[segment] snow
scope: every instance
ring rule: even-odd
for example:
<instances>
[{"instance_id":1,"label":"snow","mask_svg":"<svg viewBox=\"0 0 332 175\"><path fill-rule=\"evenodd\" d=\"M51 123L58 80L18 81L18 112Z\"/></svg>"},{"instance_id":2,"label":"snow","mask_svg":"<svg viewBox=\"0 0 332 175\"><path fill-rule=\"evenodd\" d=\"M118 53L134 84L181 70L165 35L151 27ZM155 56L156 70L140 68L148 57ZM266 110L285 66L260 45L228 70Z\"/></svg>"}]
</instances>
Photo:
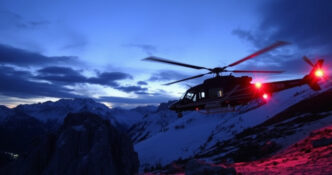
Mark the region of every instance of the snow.
<instances>
[{"instance_id":1,"label":"snow","mask_svg":"<svg viewBox=\"0 0 332 175\"><path fill-rule=\"evenodd\" d=\"M142 120L144 116L156 110L156 107L152 106L147 106L145 107L139 107L134 109L128 110L119 108L111 109L112 116L120 123L128 127L128 128L132 126L134 124Z\"/></svg>"},{"instance_id":2,"label":"snow","mask_svg":"<svg viewBox=\"0 0 332 175\"><path fill-rule=\"evenodd\" d=\"M236 169L237 173L246 174L244 175L255 174L314 174L331 174L332 170L331 168L332 162L332 144L325 146L315 148L312 146L312 142L323 138L332 138L332 126L331 124L327 127L311 133L308 137L297 143L293 145L281 152L267 159L250 162L237 163L233 165ZM332 119L332 116L328 117Z\"/></svg>"},{"instance_id":3,"label":"snow","mask_svg":"<svg viewBox=\"0 0 332 175\"><path fill-rule=\"evenodd\" d=\"M212 115L204 116L200 114L196 113L191 113L190 116L178 120L169 125L169 130L166 132L160 132L150 138L135 145L135 150L137 150L139 154L140 160L142 165L147 164L151 164L155 162L163 164L169 163L170 161L175 160L181 157L187 157L193 154L195 150L197 150L199 146L203 144L206 140L201 138L207 138L211 133L205 131L212 131L211 126L215 126L219 124L215 122L218 115ZM184 125L185 127L180 129L176 129L176 126L181 126ZM145 150L147 151L140 151Z\"/></svg>"},{"instance_id":4,"label":"snow","mask_svg":"<svg viewBox=\"0 0 332 175\"><path fill-rule=\"evenodd\" d=\"M323 128L331 124L332 124L332 112L330 112L328 117L326 117L315 122L312 122L303 126L299 127L295 133L286 137L278 138L280 139L274 140L278 143L281 143L284 148L285 148L298 141L306 137L313 131L318 129ZM325 113L320 113L323 114L327 114Z\"/></svg>"},{"instance_id":5,"label":"snow","mask_svg":"<svg viewBox=\"0 0 332 175\"><path fill-rule=\"evenodd\" d=\"M112 115L111 109L104 105L105 104L98 103L91 99L85 98L79 98L75 99L62 99L55 102L47 101L49 102L27 105L20 105L14 109L23 112L43 122L52 121L56 121L61 124L68 113L74 113L88 111L97 114L105 119L109 120L115 125L117 125L117 121Z\"/></svg>"},{"instance_id":6,"label":"snow","mask_svg":"<svg viewBox=\"0 0 332 175\"><path fill-rule=\"evenodd\" d=\"M326 90L328 86L323 90L319 92L313 91L307 86L301 86L277 93L273 94L268 103L265 104L258 108L242 114L236 113L212 114L206 115L196 112L189 112L184 114L183 118L177 120L174 113L164 111L154 114L154 122L160 120L165 113L168 115L167 119L168 125L164 126L165 130L157 129L156 124L151 121L151 117L146 118L145 129L143 132L149 131L149 137L142 141L135 144L135 149L138 153L142 169L146 167L153 166L157 164L166 165L180 158L182 159L192 157L197 153L208 149L217 142L232 138L238 133L247 128L255 126L263 122L302 100L309 97L316 95Z\"/></svg>"}]
</instances>

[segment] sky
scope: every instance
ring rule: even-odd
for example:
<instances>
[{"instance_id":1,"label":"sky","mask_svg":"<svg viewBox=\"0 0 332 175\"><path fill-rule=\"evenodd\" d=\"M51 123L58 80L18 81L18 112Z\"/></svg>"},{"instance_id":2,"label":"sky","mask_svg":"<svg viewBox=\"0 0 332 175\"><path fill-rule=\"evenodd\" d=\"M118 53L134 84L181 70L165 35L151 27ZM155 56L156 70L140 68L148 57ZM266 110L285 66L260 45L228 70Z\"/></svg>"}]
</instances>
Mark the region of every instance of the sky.
<instances>
[{"instance_id":1,"label":"sky","mask_svg":"<svg viewBox=\"0 0 332 175\"><path fill-rule=\"evenodd\" d=\"M126 1L44 0L0 0L0 104L11 107L21 104L40 102L62 98L92 98L111 107L133 107L139 105L153 105L170 100L178 99L188 87L201 83L206 77L168 86L162 84L203 73L205 70L193 70L188 68L143 61L142 59L149 56L156 56L190 64L212 68L227 65L277 41L286 41L290 44L259 56L234 67L234 69L281 70L286 72L279 75L249 75L256 79L262 79L269 81L303 77L311 68L300 59L305 55L314 61L320 58L325 59L327 65L331 64L332 32L332 3L328 0L272 0L268 1L254 0L249 1L243 0L228 1L224 0L148 0Z\"/></svg>"}]
</instances>

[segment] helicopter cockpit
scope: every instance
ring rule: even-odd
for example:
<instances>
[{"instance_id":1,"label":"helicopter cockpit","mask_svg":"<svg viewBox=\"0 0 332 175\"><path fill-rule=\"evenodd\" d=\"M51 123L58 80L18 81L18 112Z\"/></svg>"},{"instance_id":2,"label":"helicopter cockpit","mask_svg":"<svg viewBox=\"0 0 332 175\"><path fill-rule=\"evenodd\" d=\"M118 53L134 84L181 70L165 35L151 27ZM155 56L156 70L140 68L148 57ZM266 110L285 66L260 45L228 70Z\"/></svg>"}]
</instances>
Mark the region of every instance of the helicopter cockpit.
<instances>
[{"instance_id":1,"label":"helicopter cockpit","mask_svg":"<svg viewBox=\"0 0 332 175\"><path fill-rule=\"evenodd\" d=\"M181 98L183 102L196 102L204 99L207 98L207 95L205 91L201 90L202 91L187 91L182 98ZM222 91L219 92L218 90L219 94L222 94Z\"/></svg>"},{"instance_id":2,"label":"helicopter cockpit","mask_svg":"<svg viewBox=\"0 0 332 175\"><path fill-rule=\"evenodd\" d=\"M187 91L184 95L182 99L183 102L196 102L197 96L196 98L196 93L193 91Z\"/></svg>"}]
</instances>

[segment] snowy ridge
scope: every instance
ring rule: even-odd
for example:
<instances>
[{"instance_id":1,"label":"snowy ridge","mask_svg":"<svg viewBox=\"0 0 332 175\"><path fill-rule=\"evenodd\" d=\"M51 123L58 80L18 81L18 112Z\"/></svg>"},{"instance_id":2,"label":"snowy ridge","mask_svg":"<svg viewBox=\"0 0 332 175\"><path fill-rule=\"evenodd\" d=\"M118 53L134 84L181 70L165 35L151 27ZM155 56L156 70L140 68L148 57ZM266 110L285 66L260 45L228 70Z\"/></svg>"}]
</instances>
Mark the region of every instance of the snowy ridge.
<instances>
[{"instance_id":1,"label":"snowy ridge","mask_svg":"<svg viewBox=\"0 0 332 175\"><path fill-rule=\"evenodd\" d=\"M97 114L105 119L110 120L113 124L118 123L112 115L111 111L108 107L100 103L98 103L91 99L78 98L76 99L62 99L55 102L47 101L49 102L35 104L25 105L20 105L15 108L15 110L23 112L39 120L44 122L51 121L57 121L58 123L62 123L64 118L66 117L68 113L75 113L84 111L88 111Z\"/></svg>"},{"instance_id":2,"label":"snowy ridge","mask_svg":"<svg viewBox=\"0 0 332 175\"><path fill-rule=\"evenodd\" d=\"M168 110L167 106L173 102L170 102L166 103L161 103L157 110L154 111L149 113L145 114L141 120L133 125L129 130L129 134L134 142L135 143L137 143L148 138L157 133L164 132L168 130L169 128L168 129L169 124L177 120L176 113L173 111Z\"/></svg>"},{"instance_id":3,"label":"snowy ridge","mask_svg":"<svg viewBox=\"0 0 332 175\"><path fill-rule=\"evenodd\" d=\"M127 110L128 109L117 108L111 109L111 112L114 118L120 123L128 127L129 129L133 124L137 123L142 120L144 116L148 115L148 114L153 112L156 111L156 107L154 106L146 106L142 107L138 107L133 109Z\"/></svg>"}]
</instances>

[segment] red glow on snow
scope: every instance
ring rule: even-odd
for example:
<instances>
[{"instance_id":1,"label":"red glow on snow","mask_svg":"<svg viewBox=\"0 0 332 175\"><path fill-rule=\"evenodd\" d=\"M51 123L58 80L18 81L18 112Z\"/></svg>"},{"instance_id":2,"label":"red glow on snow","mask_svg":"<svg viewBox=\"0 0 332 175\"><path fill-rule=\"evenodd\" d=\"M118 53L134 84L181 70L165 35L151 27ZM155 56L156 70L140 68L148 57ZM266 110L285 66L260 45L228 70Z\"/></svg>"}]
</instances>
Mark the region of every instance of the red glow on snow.
<instances>
[{"instance_id":1,"label":"red glow on snow","mask_svg":"<svg viewBox=\"0 0 332 175\"><path fill-rule=\"evenodd\" d=\"M199 108L197 107L194 109L197 111L199 111Z\"/></svg>"},{"instance_id":2,"label":"red glow on snow","mask_svg":"<svg viewBox=\"0 0 332 175\"><path fill-rule=\"evenodd\" d=\"M321 69L319 69L315 71L315 76L319 77L323 77L324 73Z\"/></svg>"},{"instance_id":3,"label":"red glow on snow","mask_svg":"<svg viewBox=\"0 0 332 175\"><path fill-rule=\"evenodd\" d=\"M256 82L255 85L256 88L259 89L262 87L262 83L258 82Z\"/></svg>"},{"instance_id":4,"label":"red glow on snow","mask_svg":"<svg viewBox=\"0 0 332 175\"><path fill-rule=\"evenodd\" d=\"M241 162L232 164L238 174L246 174L250 175L263 174L308 174L312 175L325 174L330 174L331 170L332 152L332 144L320 147L313 147L313 141L323 139L328 139L332 138L332 127L331 125L323 129L317 130L313 132L309 136L302 140L294 144L282 151L268 158L263 159L249 162Z\"/></svg>"}]
</instances>

